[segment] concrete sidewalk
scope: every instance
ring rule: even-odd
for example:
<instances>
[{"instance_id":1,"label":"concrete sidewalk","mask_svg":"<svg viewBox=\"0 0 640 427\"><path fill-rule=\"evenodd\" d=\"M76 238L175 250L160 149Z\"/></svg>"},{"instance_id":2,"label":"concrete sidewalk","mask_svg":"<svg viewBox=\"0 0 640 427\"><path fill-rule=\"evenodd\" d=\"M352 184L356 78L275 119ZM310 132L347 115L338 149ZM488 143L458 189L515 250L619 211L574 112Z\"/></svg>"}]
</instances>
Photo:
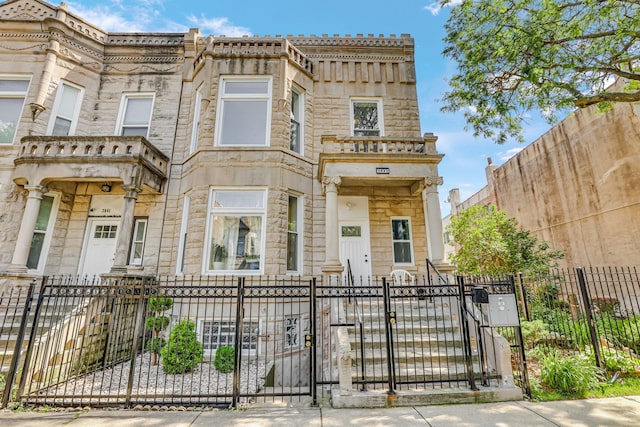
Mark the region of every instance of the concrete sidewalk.
<instances>
[{"instance_id":1,"label":"concrete sidewalk","mask_svg":"<svg viewBox=\"0 0 640 427\"><path fill-rule=\"evenodd\" d=\"M591 427L597 426L610 427L618 426L633 427L640 426L640 395L611 398L538 403L522 401L482 404L400 407L377 409L344 409L275 406L236 410L183 411L90 410L85 412L22 412L0 411L0 427L53 426L88 427L162 427L166 426L239 427L307 427L364 426L368 427L389 426L407 427L420 426L482 426L519 427L542 426Z\"/></svg>"}]
</instances>

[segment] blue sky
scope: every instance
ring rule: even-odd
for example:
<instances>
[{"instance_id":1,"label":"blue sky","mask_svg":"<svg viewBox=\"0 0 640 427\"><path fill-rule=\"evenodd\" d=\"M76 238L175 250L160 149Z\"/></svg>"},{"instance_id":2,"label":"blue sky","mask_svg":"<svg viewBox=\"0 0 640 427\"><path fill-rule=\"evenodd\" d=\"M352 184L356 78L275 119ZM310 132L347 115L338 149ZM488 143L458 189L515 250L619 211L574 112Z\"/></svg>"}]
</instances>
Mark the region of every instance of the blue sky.
<instances>
[{"instance_id":1,"label":"blue sky","mask_svg":"<svg viewBox=\"0 0 640 427\"><path fill-rule=\"evenodd\" d=\"M489 156L498 166L525 146L514 141L501 145L473 137L472 133L464 130L465 123L462 114L441 113L438 100L447 89L447 79L455 70L455 64L442 56L444 25L449 15L448 8L440 9L434 0L369 1L325 0L316 3L299 1L231 0L187 1L179 0L73 0L67 2L70 10L107 31L124 32L183 32L192 27L198 27L204 35L219 35L236 36L244 34L257 35L348 35L364 34L385 35L409 33L415 40L415 54L422 132L432 132L439 137L437 148L445 156L438 169L445 182L440 189L443 215L449 213L448 193L451 188L460 188L462 201L486 185L484 170ZM525 140L531 142L551 127L540 120L531 120L525 127Z\"/></svg>"}]
</instances>

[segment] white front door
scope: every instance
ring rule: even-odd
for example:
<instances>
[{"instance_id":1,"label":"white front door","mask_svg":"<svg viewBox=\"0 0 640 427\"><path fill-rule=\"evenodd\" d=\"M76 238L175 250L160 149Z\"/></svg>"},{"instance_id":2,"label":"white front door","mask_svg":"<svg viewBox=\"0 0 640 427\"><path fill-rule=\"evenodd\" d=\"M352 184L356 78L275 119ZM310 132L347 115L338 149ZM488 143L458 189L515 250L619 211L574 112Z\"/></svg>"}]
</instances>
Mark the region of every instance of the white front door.
<instances>
[{"instance_id":1,"label":"white front door","mask_svg":"<svg viewBox=\"0 0 640 427\"><path fill-rule=\"evenodd\" d=\"M109 272L113 264L120 221L119 219L89 219L88 230L80 273L81 276L93 276Z\"/></svg>"},{"instance_id":2,"label":"white front door","mask_svg":"<svg viewBox=\"0 0 640 427\"><path fill-rule=\"evenodd\" d=\"M351 272L356 283L366 283L371 274L369 231L368 221L356 220L345 220L340 222L339 232L340 234L340 260L345 269L346 274L350 266Z\"/></svg>"},{"instance_id":3,"label":"white front door","mask_svg":"<svg viewBox=\"0 0 640 427\"><path fill-rule=\"evenodd\" d=\"M346 275L349 265L356 283L360 283L361 277L365 284L371 274L371 260L369 226L369 217L368 198L361 196L338 196L338 202L339 224L339 240L340 260L345 270Z\"/></svg>"}]
</instances>

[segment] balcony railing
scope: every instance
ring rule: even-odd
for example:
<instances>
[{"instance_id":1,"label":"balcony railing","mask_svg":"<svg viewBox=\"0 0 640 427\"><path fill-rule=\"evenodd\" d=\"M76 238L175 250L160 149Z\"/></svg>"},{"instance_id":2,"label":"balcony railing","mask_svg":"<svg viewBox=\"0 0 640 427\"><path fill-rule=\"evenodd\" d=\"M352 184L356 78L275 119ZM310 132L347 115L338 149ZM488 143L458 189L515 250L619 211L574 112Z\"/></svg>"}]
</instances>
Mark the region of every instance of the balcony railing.
<instances>
[{"instance_id":1,"label":"balcony railing","mask_svg":"<svg viewBox=\"0 0 640 427\"><path fill-rule=\"evenodd\" d=\"M431 134L425 134L424 138L402 138L362 136L352 137L337 137L333 135L328 135L322 136L323 153L330 154L336 154L343 153L347 154L354 153L403 154L417 155L432 154L436 154L435 143L437 138Z\"/></svg>"},{"instance_id":2,"label":"balcony railing","mask_svg":"<svg viewBox=\"0 0 640 427\"><path fill-rule=\"evenodd\" d=\"M128 136L124 137L116 136L97 137L83 136L62 137L56 136L28 136L21 139L22 146L16 163L33 162L53 162L57 161L72 162L141 162L161 175L166 176L169 158L143 137L137 136Z\"/></svg>"}]
</instances>

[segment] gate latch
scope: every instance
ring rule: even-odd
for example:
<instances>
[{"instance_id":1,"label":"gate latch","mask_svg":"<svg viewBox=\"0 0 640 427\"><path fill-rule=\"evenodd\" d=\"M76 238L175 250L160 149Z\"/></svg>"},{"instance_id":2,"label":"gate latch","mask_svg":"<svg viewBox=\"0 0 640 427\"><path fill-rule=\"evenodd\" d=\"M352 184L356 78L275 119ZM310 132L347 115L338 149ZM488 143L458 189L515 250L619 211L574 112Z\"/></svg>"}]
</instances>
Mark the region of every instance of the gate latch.
<instances>
[{"instance_id":1,"label":"gate latch","mask_svg":"<svg viewBox=\"0 0 640 427\"><path fill-rule=\"evenodd\" d=\"M390 311L392 312L388 312L387 315L388 322L391 324L395 324L396 322L396 312L394 311Z\"/></svg>"},{"instance_id":2,"label":"gate latch","mask_svg":"<svg viewBox=\"0 0 640 427\"><path fill-rule=\"evenodd\" d=\"M308 334L305 334L305 347L308 348L312 347L312 335Z\"/></svg>"}]
</instances>

